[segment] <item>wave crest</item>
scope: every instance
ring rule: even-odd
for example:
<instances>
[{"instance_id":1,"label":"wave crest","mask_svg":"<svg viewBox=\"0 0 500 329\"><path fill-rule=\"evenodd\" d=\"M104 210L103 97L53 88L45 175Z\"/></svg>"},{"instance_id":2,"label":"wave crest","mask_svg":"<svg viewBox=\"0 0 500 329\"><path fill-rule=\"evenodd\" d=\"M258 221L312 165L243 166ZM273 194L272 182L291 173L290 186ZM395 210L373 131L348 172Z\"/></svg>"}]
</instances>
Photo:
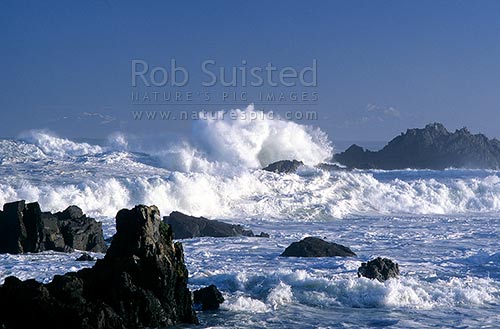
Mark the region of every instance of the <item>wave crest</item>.
<instances>
[{"instance_id":1,"label":"wave crest","mask_svg":"<svg viewBox=\"0 0 500 329\"><path fill-rule=\"evenodd\" d=\"M33 130L24 134L20 137L26 141L37 146L45 155L59 158L80 156L89 155L94 155L103 152L103 149L99 146L86 143L78 143L65 138L61 138L51 132L44 130Z\"/></svg>"},{"instance_id":2,"label":"wave crest","mask_svg":"<svg viewBox=\"0 0 500 329\"><path fill-rule=\"evenodd\" d=\"M254 107L251 105L242 111L238 109L227 112L220 111L214 116L207 116L203 119L195 122L193 130L196 143L201 146L210 160L226 162L235 165L242 165L249 168L260 168L276 161L288 159L296 159L310 165L314 165L332 158L333 150L326 134L319 129L315 129L292 122L282 120L274 112L265 113L261 111L255 111Z\"/></svg>"}]
</instances>

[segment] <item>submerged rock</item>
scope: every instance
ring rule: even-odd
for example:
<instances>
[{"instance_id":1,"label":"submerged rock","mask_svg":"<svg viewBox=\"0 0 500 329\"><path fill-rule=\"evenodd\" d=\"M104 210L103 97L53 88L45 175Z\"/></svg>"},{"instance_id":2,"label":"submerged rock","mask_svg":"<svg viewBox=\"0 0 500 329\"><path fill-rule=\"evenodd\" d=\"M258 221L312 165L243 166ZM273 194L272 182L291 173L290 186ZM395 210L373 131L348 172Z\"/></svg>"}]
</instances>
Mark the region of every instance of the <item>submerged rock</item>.
<instances>
[{"instance_id":1,"label":"submerged rock","mask_svg":"<svg viewBox=\"0 0 500 329\"><path fill-rule=\"evenodd\" d=\"M246 230L240 225L229 224L215 220L210 220L203 217L197 217L186 215L180 212L174 211L168 216L164 217L164 222L172 227L175 239L184 239L196 237L231 237L235 236L264 237L270 237L265 233L263 232L256 236L251 230Z\"/></svg>"},{"instance_id":2,"label":"submerged rock","mask_svg":"<svg viewBox=\"0 0 500 329\"><path fill-rule=\"evenodd\" d=\"M197 290L193 292L193 302L195 306L200 308L203 310L218 310L220 305L224 302L224 298L220 292L215 285L210 285L210 286Z\"/></svg>"},{"instance_id":3,"label":"submerged rock","mask_svg":"<svg viewBox=\"0 0 500 329\"><path fill-rule=\"evenodd\" d=\"M197 323L197 319L192 307L191 294L187 287L188 273L184 263L183 249L180 243L173 243L172 231L168 226L161 226L160 213L155 206L149 207L140 205L131 210L121 210L116 217L117 232L104 259L98 260L93 267L62 275L56 275L50 284L43 284L33 280L21 281L14 277L8 277L0 288L0 325L13 329L17 328L64 329L70 328L121 329L127 328L162 327L183 323Z\"/></svg>"},{"instance_id":4,"label":"submerged rock","mask_svg":"<svg viewBox=\"0 0 500 329\"><path fill-rule=\"evenodd\" d=\"M366 263L362 263L358 270L358 277L362 276L371 279L376 279L381 282L383 282L391 278L397 278L400 273L398 264L387 258L378 257Z\"/></svg>"},{"instance_id":5,"label":"submerged rock","mask_svg":"<svg viewBox=\"0 0 500 329\"><path fill-rule=\"evenodd\" d=\"M270 164L264 168L262 169L264 170L276 173L292 173L296 172L298 168L304 164L302 161L294 160L282 160Z\"/></svg>"},{"instance_id":6,"label":"submerged rock","mask_svg":"<svg viewBox=\"0 0 500 329\"><path fill-rule=\"evenodd\" d=\"M348 171L352 170L352 168L344 167L345 166L340 166L337 164L325 163L321 163L315 166L315 167L322 170L329 171Z\"/></svg>"},{"instance_id":7,"label":"submerged rock","mask_svg":"<svg viewBox=\"0 0 500 329\"><path fill-rule=\"evenodd\" d=\"M54 214L47 212L42 212L37 202L27 204L23 200L5 204L2 213L0 210L0 253L15 253L38 252L47 250L64 251L70 251L74 249L97 252L106 252L106 246L103 236L102 225L94 219L85 216L80 208L72 205L62 212Z\"/></svg>"},{"instance_id":8,"label":"submerged rock","mask_svg":"<svg viewBox=\"0 0 500 329\"><path fill-rule=\"evenodd\" d=\"M75 260L78 261L95 261L96 259L90 255L86 253L83 254Z\"/></svg>"},{"instance_id":9,"label":"submerged rock","mask_svg":"<svg viewBox=\"0 0 500 329\"><path fill-rule=\"evenodd\" d=\"M351 249L342 245L325 241L319 238L313 237L308 237L298 242L294 242L288 247L285 250L280 256L285 257L332 257L336 256L345 257L352 257L356 255Z\"/></svg>"},{"instance_id":10,"label":"submerged rock","mask_svg":"<svg viewBox=\"0 0 500 329\"><path fill-rule=\"evenodd\" d=\"M334 160L346 166L363 169L383 169L387 170L411 168L418 169L435 169L439 170L452 167L457 168L473 168L500 169L500 142L496 139L489 139L483 134L471 134L465 127L450 133L441 123L432 123L421 129L411 129L390 141L384 148L376 152L367 150L357 145L353 145L345 151L335 155Z\"/></svg>"}]
</instances>

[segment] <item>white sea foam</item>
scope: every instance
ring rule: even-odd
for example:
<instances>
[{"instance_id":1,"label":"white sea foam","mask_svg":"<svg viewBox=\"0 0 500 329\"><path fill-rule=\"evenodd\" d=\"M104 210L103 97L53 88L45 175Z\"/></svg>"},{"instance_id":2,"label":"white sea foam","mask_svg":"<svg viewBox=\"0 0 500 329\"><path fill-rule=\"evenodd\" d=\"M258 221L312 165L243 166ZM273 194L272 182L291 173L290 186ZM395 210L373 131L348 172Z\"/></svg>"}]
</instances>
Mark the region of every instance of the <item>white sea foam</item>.
<instances>
[{"instance_id":1,"label":"white sea foam","mask_svg":"<svg viewBox=\"0 0 500 329\"><path fill-rule=\"evenodd\" d=\"M22 280L33 279L42 282L47 283L51 281L54 275L58 274L60 275L72 271L77 271L83 268L91 266L96 262L92 261L75 261L82 253L78 252L72 253L68 253L49 251L44 252L13 255L9 254L0 254L0 284L2 284L7 276L14 276ZM95 258L102 258L105 254L89 252L84 252Z\"/></svg>"},{"instance_id":2,"label":"white sea foam","mask_svg":"<svg viewBox=\"0 0 500 329\"><path fill-rule=\"evenodd\" d=\"M243 312L260 313L269 312L269 307L265 303L259 300L244 296L239 296L235 298L229 297L226 303L222 304L221 308L229 310L236 312Z\"/></svg>"},{"instance_id":3,"label":"white sea foam","mask_svg":"<svg viewBox=\"0 0 500 329\"><path fill-rule=\"evenodd\" d=\"M176 209L194 215L227 218L249 218L311 220L347 217L360 214L451 214L496 212L500 210L500 178L495 171L474 171L475 176L460 174L467 171L447 172L426 171L420 176L413 172L327 172L310 166L330 158L332 150L325 134L320 131L259 112L251 106L244 110L236 110L218 120L212 117L194 122L193 136L180 142L168 140L132 137L117 133L110 136L106 146L101 146L75 142L44 131L33 131L23 136L28 142L2 140L0 146L0 203L21 199L41 202L44 210L59 210L75 202L91 215L112 217L119 208L132 206L139 203L156 204L164 214ZM283 175L265 172L258 169L272 161L294 158L304 161L307 165L295 174ZM223 117L223 112L218 112L219 119Z\"/></svg>"},{"instance_id":4,"label":"white sea foam","mask_svg":"<svg viewBox=\"0 0 500 329\"><path fill-rule=\"evenodd\" d=\"M27 162L40 160L45 158L45 154L35 145L28 143L18 141L8 140L0 140L0 165L12 165L18 163L23 163Z\"/></svg>"},{"instance_id":5,"label":"white sea foam","mask_svg":"<svg viewBox=\"0 0 500 329\"><path fill-rule=\"evenodd\" d=\"M287 285L282 282L280 282L277 286L272 289L267 297L266 303L270 305L273 309L277 309L280 306L288 304L292 302L293 296L292 290L291 286Z\"/></svg>"},{"instance_id":6,"label":"white sea foam","mask_svg":"<svg viewBox=\"0 0 500 329\"><path fill-rule=\"evenodd\" d=\"M244 110L233 110L228 113L220 112L214 116L208 116L204 119L196 121L193 129L195 143L204 150L209 160L228 163L234 165L242 165L248 168L260 168L278 160L291 159L300 160L307 164L314 165L327 160L332 157L332 148L325 133L320 130L298 124L290 121L280 120L277 114L255 111L251 105Z\"/></svg>"},{"instance_id":7,"label":"white sea foam","mask_svg":"<svg viewBox=\"0 0 500 329\"><path fill-rule=\"evenodd\" d=\"M496 246L499 224L489 217L471 218L467 215L448 220L441 217L423 218L419 216L398 218L384 216L325 222L260 222L252 227L264 230L272 236L267 239L245 237L225 238L198 238L183 240L186 264L188 268L190 288L194 290L214 283L224 295L225 301L220 307L224 310L213 317L213 313L198 313L203 324L251 327L328 327L343 319L355 327L370 327L377 323L396 323L402 327L420 328L432 322L437 326L465 321L475 328L485 321L495 326L500 302L500 283L498 275L498 253ZM46 282L54 275L92 265L73 261L78 255L62 253L46 252L41 254L7 255L0 257L0 281L8 275L15 275L24 279L33 278ZM359 257L288 258L279 256L286 246L304 236L305 232L313 236L327 236L327 240L349 245ZM356 271L361 262L371 259L376 255L387 256L398 262L401 270L401 277L382 282L357 277ZM462 234L449 234L458 231Z\"/></svg>"},{"instance_id":8,"label":"white sea foam","mask_svg":"<svg viewBox=\"0 0 500 329\"><path fill-rule=\"evenodd\" d=\"M176 139L174 144L170 135L159 135L143 137L127 136L119 133L113 134L108 138L107 146L110 150L145 152L158 159L158 164L170 170L186 172L202 172L220 175L231 175L243 170L261 168L275 161L289 159L298 159L311 166L329 160L332 156L333 150L326 134L319 129L280 119L277 114L255 111L251 104L244 110L219 111L211 115L204 116L193 123L192 135L185 139Z\"/></svg>"},{"instance_id":9,"label":"white sea foam","mask_svg":"<svg viewBox=\"0 0 500 329\"><path fill-rule=\"evenodd\" d=\"M314 220L332 218L342 218L359 214L439 214L488 213L500 210L500 179L496 174L480 178L441 179L437 178L402 181L398 179L380 181L371 173L331 173L318 171L313 175L301 176L296 174L281 175L260 171L243 171L233 176L217 175L206 173L190 173L162 171L139 164L116 153L99 164L90 178L88 169L74 164L67 168L52 164L43 169L28 168L23 172L17 170L15 178L8 171L0 179L0 203L23 199L40 202L43 208L49 210L60 210L71 204L78 204L89 214L97 216L113 216L117 209L132 206L139 203L156 204L164 214L176 210L195 215L226 218L244 218L253 217L274 220L288 219L299 220ZM126 163L120 175L115 175L121 163Z\"/></svg>"},{"instance_id":10,"label":"white sea foam","mask_svg":"<svg viewBox=\"0 0 500 329\"><path fill-rule=\"evenodd\" d=\"M110 179L96 183L92 181L76 185L71 184L54 186L46 185L38 185L23 181L18 185L12 186L0 184L0 203L4 203L16 200L39 201L44 210L51 211L63 210L69 205L73 204L78 205L88 213L94 216L104 216L113 217L117 211L130 203L129 191L115 179Z\"/></svg>"},{"instance_id":11,"label":"white sea foam","mask_svg":"<svg viewBox=\"0 0 500 329\"><path fill-rule=\"evenodd\" d=\"M181 141L168 137L142 138L115 133L102 146L75 142L44 131L35 131L25 135L22 141L0 140L0 204L21 199L40 202L43 210L55 212L75 203L88 214L103 220L106 236L114 232L113 218L119 209L141 203L158 205L163 215L175 209L186 213L270 227L271 239L238 238L222 240L206 238L185 241L186 261L190 271L190 284L196 288L215 283L224 294L222 318L230 323L232 316L224 318L229 312L246 313L245 320L257 319L256 326L283 324L292 327L303 325L296 312L318 327L341 319L344 308L351 308L378 309L368 317L378 317L380 309L409 309L420 322L403 322L400 326L418 327L427 321L447 316L463 307L475 312L467 321L485 314L495 314L500 302L500 285L498 279L499 252L495 248L498 237L495 217L500 211L500 177L497 171L475 170L421 171L417 170L328 172L312 166L329 159L332 150L325 134L312 128L259 115L253 108L233 111L239 120L209 118L195 123L192 136ZM46 282L55 274L79 269L90 265L75 262L76 255L48 252L34 255L3 255L0 259L0 281L8 275L37 279ZM351 259L284 259L278 256L288 244L306 235L326 236L345 241L361 256ZM399 260L402 271L401 278L382 283L355 277L360 262L381 254ZM275 174L258 169L273 161L293 158L304 161L307 165L294 174ZM340 222L326 220L336 218L350 218ZM248 119L257 113L257 120Z\"/></svg>"},{"instance_id":12,"label":"white sea foam","mask_svg":"<svg viewBox=\"0 0 500 329\"><path fill-rule=\"evenodd\" d=\"M441 182L434 180L402 181L397 179L383 182L378 180L371 174L351 173L330 174L321 172L312 177L301 177L297 175L280 175L259 171L242 173L233 177L223 177L201 173L186 174L181 172L175 172L163 177L159 176L143 177L140 172L130 177L105 177L85 178L79 183L45 183L38 180L23 180L3 177L0 181L0 203L20 199L39 201L46 210L60 210L71 204L78 204L89 214L97 216L113 216L118 209L141 203L157 205L163 213L177 210L196 215L226 218L241 218L254 217L272 220L288 219L299 220L315 220L329 218L340 218L360 214L438 214L487 213L500 210L500 178L495 175L480 179L465 179Z\"/></svg>"},{"instance_id":13,"label":"white sea foam","mask_svg":"<svg viewBox=\"0 0 500 329\"><path fill-rule=\"evenodd\" d=\"M24 140L37 146L45 155L60 158L70 156L78 156L101 153L103 151L101 147L96 145L91 145L87 143L78 143L65 138L61 138L50 132L42 130L34 130L23 134L21 137Z\"/></svg>"},{"instance_id":14,"label":"white sea foam","mask_svg":"<svg viewBox=\"0 0 500 329\"><path fill-rule=\"evenodd\" d=\"M497 301L498 290L498 283L491 279L469 278L454 278L446 280L440 280L431 283L413 278L403 278L399 280L390 280L383 283L362 278L333 281L328 282L325 288L340 305L355 307L404 307L429 309L435 307L482 304Z\"/></svg>"},{"instance_id":15,"label":"white sea foam","mask_svg":"<svg viewBox=\"0 0 500 329\"><path fill-rule=\"evenodd\" d=\"M498 282L492 279L472 277L441 279L432 282L413 277L402 277L398 279L392 279L382 283L377 281L364 278L355 278L354 272L348 276L344 275L323 276L310 273L305 270L282 270L267 272L264 279L261 273L255 276L249 273L245 275L246 280L253 283L259 282L260 288L246 282L241 282L241 274L235 273L231 275L211 276L209 280L222 288L237 287L240 294L247 294L229 300L227 307L232 310L251 310L268 311L290 303L295 299L299 303L319 307L327 307L338 306L362 308L385 307L399 307L421 309L428 309L459 306L464 305L479 305L499 302L500 287ZM197 282L201 279L194 277L192 281ZM231 284L230 280L236 281Z\"/></svg>"}]
</instances>

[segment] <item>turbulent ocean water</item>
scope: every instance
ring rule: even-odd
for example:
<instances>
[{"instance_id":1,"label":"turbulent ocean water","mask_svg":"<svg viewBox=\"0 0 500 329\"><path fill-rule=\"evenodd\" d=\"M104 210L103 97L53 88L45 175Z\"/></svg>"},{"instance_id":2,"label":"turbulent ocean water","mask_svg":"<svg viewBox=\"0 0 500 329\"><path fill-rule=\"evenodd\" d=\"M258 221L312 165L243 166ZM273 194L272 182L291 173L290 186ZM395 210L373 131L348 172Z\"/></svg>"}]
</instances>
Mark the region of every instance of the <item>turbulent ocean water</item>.
<instances>
[{"instance_id":1,"label":"turbulent ocean water","mask_svg":"<svg viewBox=\"0 0 500 329\"><path fill-rule=\"evenodd\" d=\"M17 200L39 201L44 211L59 211L72 204L80 206L85 213L102 221L107 238L114 233L114 216L119 209L140 204L157 205L164 216L175 210L189 214L243 224L257 232L268 232L271 238L200 238L184 240L186 260L190 275L189 287L194 289L214 283L227 298L219 312L198 313L203 327L226 328L332 328L392 327L401 328L450 327L464 328L497 327L500 322L500 253L498 240L500 235L500 172L483 170L323 171L313 166L331 158L334 144L318 129L260 116L256 119L246 114L255 113L251 107L237 112L239 120L208 118L194 122L191 136L182 141L157 134L153 137L136 137L117 133L98 143L79 142L59 137L47 131L30 131L15 139L0 140L0 204ZM94 262L75 262L79 252L72 254L45 252L40 254L0 255L0 281L10 275L47 282L55 275L91 266ZM289 244L307 236L317 236L348 246L358 254L357 258L280 258L280 254ZM389 257L399 263L402 276L382 283L357 277L356 271L362 262L377 256ZM275 174L259 169L272 162L284 159L301 159L306 165L294 174Z\"/></svg>"}]
</instances>

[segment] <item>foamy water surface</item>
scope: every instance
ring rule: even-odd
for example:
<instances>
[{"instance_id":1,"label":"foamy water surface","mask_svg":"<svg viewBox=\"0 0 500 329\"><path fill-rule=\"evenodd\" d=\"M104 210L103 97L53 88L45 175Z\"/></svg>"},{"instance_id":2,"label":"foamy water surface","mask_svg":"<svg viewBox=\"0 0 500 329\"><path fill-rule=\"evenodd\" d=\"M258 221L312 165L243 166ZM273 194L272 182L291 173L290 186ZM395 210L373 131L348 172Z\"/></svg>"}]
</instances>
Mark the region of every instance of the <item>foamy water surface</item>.
<instances>
[{"instance_id":1,"label":"foamy water surface","mask_svg":"<svg viewBox=\"0 0 500 329\"><path fill-rule=\"evenodd\" d=\"M140 204L156 204L165 216L172 210L244 224L258 233L265 230L272 238L198 238L184 241L191 289L214 283L219 287L226 299L220 312L199 314L204 327L318 328L339 327L495 327L499 321L500 276L499 260L500 173L496 171L451 169L444 171L415 170L330 172L317 169L313 165L330 160L334 146L320 130L262 116L256 121L242 115L254 111L251 107L236 113L242 117L238 120L200 120L194 124L192 137L181 140L164 140L160 137L140 138L117 133L98 145L73 141L46 131L31 131L14 140L0 140L0 204L21 199L40 202L44 211L59 211L72 204L78 205L88 214L103 222L106 237L114 233L114 216L119 209ZM46 252L32 255L0 255L0 280L11 275L48 282L53 275L91 266L93 262L74 262L79 253L67 254ZM278 255L292 242L309 235L318 236L349 246L359 255L355 258L330 258L314 259L282 258ZM356 271L360 263L377 256L389 257L400 263L401 278L381 283L357 277ZM262 166L281 159L299 159L307 164L296 173L284 175L261 171Z\"/></svg>"}]
</instances>

